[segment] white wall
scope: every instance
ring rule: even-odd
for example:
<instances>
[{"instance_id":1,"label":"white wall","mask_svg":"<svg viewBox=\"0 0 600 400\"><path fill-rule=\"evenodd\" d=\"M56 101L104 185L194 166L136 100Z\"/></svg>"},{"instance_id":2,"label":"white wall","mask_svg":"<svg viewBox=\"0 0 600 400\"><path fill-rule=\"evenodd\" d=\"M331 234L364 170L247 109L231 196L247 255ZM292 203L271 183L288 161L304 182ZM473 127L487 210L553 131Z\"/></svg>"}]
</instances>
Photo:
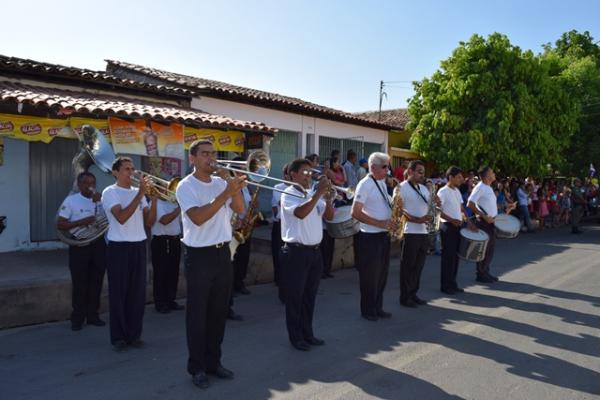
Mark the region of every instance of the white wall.
<instances>
[{"instance_id":1,"label":"white wall","mask_svg":"<svg viewBox=\"0 0 600 400\"><path fill-rule=\"evenodd\" d=\"M0 168L0 214L7 217L6 228L0 235L0 252L16 250L28 245L30 237L29 218L29 144L25 141L4 138L4 163Z\"/></svg>"},{"instance_id":2,"label":"white wall","mask_svg":"<svg viewBox=\"0 0 600 400\"><path fill-rule=\"evenodd\" d=\"M269 109L230 101L206 97L192 98L191 108L200 110L210 113L222 115L236 119L261 122L278 129L302 132L300 156L306 154L306 134L316 134L315 152L318 153L318 136L326 136L340 138L346 138L363 137L365 142L380 143L384 144L383 149L387 148L387 131L340 122L304 116L297 114Z\"/></svg>"}]
</instances>

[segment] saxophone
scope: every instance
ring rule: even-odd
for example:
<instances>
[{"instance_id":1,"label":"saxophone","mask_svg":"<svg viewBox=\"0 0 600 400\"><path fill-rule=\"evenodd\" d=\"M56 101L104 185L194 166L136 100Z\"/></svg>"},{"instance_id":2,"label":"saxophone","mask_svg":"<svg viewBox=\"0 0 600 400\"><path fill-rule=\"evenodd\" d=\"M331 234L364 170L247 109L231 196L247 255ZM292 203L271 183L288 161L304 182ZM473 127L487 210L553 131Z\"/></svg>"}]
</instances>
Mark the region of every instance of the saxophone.
<instances>
[{"instance_id":1,"label":"saxophone","mask_svg":"<svg viewBox=\"0 0 600 400\"><path fill-rule=\"evenodd\" d=\"M436 195L435 193L430 193L430 200L428 206L428 213L432 218L431 222L427 223L427 230L428 234L432 235L437 233L440 229L441 217L441 210L437 205L435 201Z\"/></svg>"},{"instance_id":2,"label":"saxophone","mask_svg":"<svg viewBox=\"0 0 600 400\"><path fill-rule=\"evenodd\" d=\"M398 223L394 229L390 229L389 234L393 241L402 241L404 234L404 230L407 220L406 216L403 213L403 201L400 190L400 186L399 184L394 188L392 200L392 205L391 220Z\"/></svg>"},{"instance_id":3,"label":"saxophone","mask_svg":"<svg viewBox=\"0 0 600 400\"><path fill-rule=\"evenodd\" d=\"M257 212L258 202L258 195L259 189L257 188L252 195L244 218L238 226L238 214L234 213L231 219L231 224L234 228L233 232L232 239L229 245L232 259L235 255L238 246L245 243L246 241L250 239L253 229L257 219L263 219L261 213Z\"/></svg>"}]
</instances>

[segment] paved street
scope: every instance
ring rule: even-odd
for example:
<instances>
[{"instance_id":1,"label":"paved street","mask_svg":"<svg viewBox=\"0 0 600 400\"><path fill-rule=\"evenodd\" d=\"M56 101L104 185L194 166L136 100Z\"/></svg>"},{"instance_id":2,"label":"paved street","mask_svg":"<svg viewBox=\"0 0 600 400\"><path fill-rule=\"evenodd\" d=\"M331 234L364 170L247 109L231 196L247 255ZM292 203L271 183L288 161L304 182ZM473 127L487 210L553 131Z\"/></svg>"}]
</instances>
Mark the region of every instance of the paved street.
<instances>
[{"instance_id":1,"label":"paved street","mask_svg":"<svg viewBox=\"0 0 600 400\"><path fill-rule=\"evenodd\" d=\"M391 320L369 322L359 318L357 273L353 270L339 271L334 279L322 281L317 302L315 332L327 342L326 346L304 353L293 350L286 338L283 307L277 302L273 285L252 286L252 295L237 297L236 311L244 315L246 321L227 323L223 364L237 373L234 381L213 381L210 389L202 391L193 386L185 371L186 352L183 311L162 316L147 306L144 330L145 348L117 354L110 349L107 328L85 327L81 332L70 332L68 321L0 331L0 398L9 400L26 399L296 399L300 398L341 399L383 398L388 399L600 399L600 227L595 226L577 237L564 228L499 242L492 270L502 281L491 286L474 284L474 264L461 263L459 281L468 292L452 297L439 294L439 256L429 256L422 281L421 297L430 299L430 304L415 310L398 306L398 260L394 259L386 293L385 308L394 314Z\"/></svg>"}]
</instances>

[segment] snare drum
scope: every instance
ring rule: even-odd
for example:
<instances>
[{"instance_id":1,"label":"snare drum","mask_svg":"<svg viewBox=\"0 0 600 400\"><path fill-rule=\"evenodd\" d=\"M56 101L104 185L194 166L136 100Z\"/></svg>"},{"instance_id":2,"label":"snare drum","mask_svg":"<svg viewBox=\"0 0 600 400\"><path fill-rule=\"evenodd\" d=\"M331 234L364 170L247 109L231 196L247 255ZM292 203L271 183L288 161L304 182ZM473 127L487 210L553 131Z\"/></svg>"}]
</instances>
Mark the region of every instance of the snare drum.
<instances>
[{"instance_id":1,"label":"snare drum","mask_svg":"<svg viewBox=\"0 0 600 400\"><path fill-rule=\"evenodd\" d=\"M500 214L495 217L494 222L496 234L496 238L514 238L518 236L521 226L520 220L512 215L506 214Z\"/></svg>"},{"instance_id":2,"label":"snare drum","mask_svg":"<svg viewBox=\"0 0 600 400\"><path fill-rule=\"evenodd\" d=\"M351 206L343 206L335 209L334 215L331 221L325 221L326 228L330 236L334 238L344 238L352 236L360 231L360 223L351 216Z\"/></svg>"},{"instance_id":3,"label":"snare drum","mask_svg":"<svg viewBox=\"0 0 600 400\"><path fill-rule=\"evenodd\" d=\"M460 242L457 254L459 257L467 261L478 262L482 261L485 257L485 255L489 238L488 234L482 230L474 231L463 227L460 231Z\"/></svg>"}]
</instances>

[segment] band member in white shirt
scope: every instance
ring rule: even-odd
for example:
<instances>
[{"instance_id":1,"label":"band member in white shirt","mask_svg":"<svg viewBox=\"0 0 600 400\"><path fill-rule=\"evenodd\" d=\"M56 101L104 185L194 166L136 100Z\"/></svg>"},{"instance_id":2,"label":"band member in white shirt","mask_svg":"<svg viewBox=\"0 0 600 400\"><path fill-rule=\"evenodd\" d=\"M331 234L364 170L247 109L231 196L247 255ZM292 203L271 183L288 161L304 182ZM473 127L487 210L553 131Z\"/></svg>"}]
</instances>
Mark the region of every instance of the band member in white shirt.
<instances>
[{"instance_id":1,"label":"band member in white shirt","mask_svg":"<svg viewBox=\"0 0 600 400\"><path fill-rule=\"evenodd\" d=\"M144 344L141 338L145 305L146 277L146 234L144 226L152 227L156 217L156 198L151 198L153 205L149 206L145 196L151 183L148 177L141 179L139 188L132 187L132 176L135 170L132 160L127 157L119 157L113 162L112 172L116 179L116 183L104 189L102 196L102 204L109 221L107 255L107 269L109 289L110 331L111 342L115 351L125 351L127 346L140 347Z\"/></svg>"},{"instance_id":2,"label":"band member in white shirt","mask_svg":"<svg viewBox=\"0 0 600 400\"><path fill-rule=\"evenodd\" d=\"M408 179L401 183L400 188L404 206L404 214L407 219L404 234L403 252L400 269L400 303L405 306L413 308L419 305L426 305L426 301L418 297L417 293L419 289L421 275L425 262L429 246L429 238L426 224L432 220L432 216L428 214L431 194L423 183L425 175L425 167L423 162L419 160L412 160L408 167Z\"/></svg>"},{"instance_id":3,"label":"band member in white shirt","mask_svg":"<svg viewBox=\"0 0 600 400\"><path fill-rule=\"evenodd\" d=\"M182 211L184 261L187 286L186 325L188 352L187 372L192 376L192 382L201 389L209 386L208 374L212 374L222 379L233 379L234 373L221 365L221 344L223 340L232 287L233 273L229 243L232 238L232 228L231 224L232 212L239 214L244 213L244 200L240 190L247 185L246 176L230 177L227 181L212 174L216 171L216 152L211 142L206 140L198 140L190 145L189 158L194 167L194 172L183 179L177 187L176 195Z\"/></svg>"},{"instance_id":4,"label":"band member in white shirt","mask_svg":"<svg viewBox=\"0 0 600 400\"><path fill-rule=\"evenodd\" d=\"M460 230L464 224L463 221L467 214L464 208L461 192L458 188L464 181L461 169L455 166L451 166L446 173L448 183L439 190L437 194L441 202L441 225L440 230L442 246L441 263L441 284L440 288L441 292L451 295L464 292L464 289L458 287L456 280L459 262L458 252L460 244ZM474 230L478 230L471 222L467 220L468 228Z\"/></svg>"},{"instance_id":5,"label":"band member in white shirt","mask_svg":"<svg viewBox=\"0 0 600 400\"><path fill-rule=\"evenodd\" d=\"M179 277L179 273L181 254L181 246L180 242L181 234L181 230L180 207L175 203L159 199L157 201L157 212L156 221L152 228L151 252L153 268L153 292L156 311L160 313L168 313L172 310L182 310L184 307L175 301Z\"/></svg>"},{"instance_id":6,"label":"band member in white shirt","mask_svg":"<svg viewBox=\"0 0 600 400\"><path fill-rule=\"evenodd\" d=\"M281 201L281 229L284 245L281 252L282 273L286 311L286 322L289 339L293 347L302 351L308 351L313 346L323 345L324 341L314 336L312 324L316 297L323 266L321 254L319 247L322 237L322 217L329 221L333 216L333 208L331 198L326 201L322 198L330 192L331 184L326 177L322 176L315 192L310 190L312 178L311 163L305 159L296 159L289 165L289 173L291 180L298 185L290 185L282 196ZM297 186L308 192L308 197L304 199L293 196L303 193Z\"/></svg>"},{"instance_id":7,"label":"band member in white shirt","mask_svg":"<svg viewBox=\"0 0 600 400\"><path fill-rule=\"evenodd\" d=\"M356 263L359 274L361 299L360 304L362 317L370 321L375 321L380 318L390 318L391 314L383 310L383 294L387 281L390 257L390 240L389 231L392 226L391 215L391 200L388 194L385 179L386 179L390 157L384 153L377 152L370 154L368 162L370 172L357 184L352 211L352 217L360 222L360 231L356 242L358 259Z\"/></svg>"},{"instance_id":8,"label":"band member in white shirt","mask_svg":"<svg viewBox=\"0 0 600 400\"><path fill-rule=\"evenodd\" d=\"M283 243L281 237L281 221L280 223L281 208L280 204L281 200L282 191L287 188L287 184L283 183L280 183L274 186L278 190L272 191L272 199L271 203L272 209L272 217L273 223L271 235L271 247L274 272L274 282L279 288L279 297L282 302L283 300L283 294L281 289L280 256L281 247ZM288 168L289 164L286 164L283 168L282 173L283 179L289 181Z\"/></svg>"},{"instance_id":9,"label":"band member in white shirt","mask_svg":"<svg viewBox=\"0 0 600 400\"><path fill-rule=\"evenodd\" d=\"M489 269L493 258L495 246L495 234L494 219L497 215L497 199L491 185L496 179L493 169L488 166L484 166L479 172L480 182L476 185L468 199L467 205L473 212L478 219L477 226L488 234L489 238L486 249L485 258L476 264L477 267L476 280L485 283L492 283L498 281L498 278L490 274Z\"/></svg>"},{"instance_id":10,"label":"band member in white shirt","mask_svg":"<svg viewBox=\"0 0 600 400\"><path fill-rule=\"evenodd\" d=\"M80 331L85 321L88 325L101 326L107 325L99 317L100 298L106 265L106 246L104 235L84 246L69 246L69 266L72 282L72 301L71 330ZM64 201L59 210L57 225L58 229L67 231L94 224L102 209L100 202L100 193L96 193L96 180L94 174L87 172L82 172L77 177L77 185L80 192L69 195Z\"/></svg>"}]
</instances>

